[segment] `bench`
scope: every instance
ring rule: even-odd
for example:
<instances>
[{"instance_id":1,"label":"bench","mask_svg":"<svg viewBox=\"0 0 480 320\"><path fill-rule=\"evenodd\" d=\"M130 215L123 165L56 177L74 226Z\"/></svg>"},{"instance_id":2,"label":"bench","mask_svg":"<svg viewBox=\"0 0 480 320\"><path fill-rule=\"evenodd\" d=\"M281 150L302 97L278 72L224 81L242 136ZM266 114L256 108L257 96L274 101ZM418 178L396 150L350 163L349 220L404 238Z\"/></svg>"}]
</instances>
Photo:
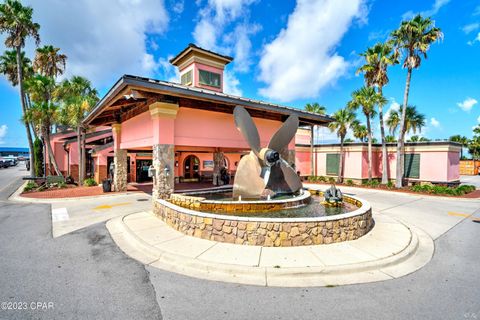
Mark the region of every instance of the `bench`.
<instances>
[{"instance_id":1,"label":"bench","mask_svg":"<svg viewBox=\"0 0 480 320\"><path fill-rule=\"evenodd\" d=\"M213 171L201 171L200 177L200 181L203 182L209 181L213 181Z\"/></svg>"}]
</instances>

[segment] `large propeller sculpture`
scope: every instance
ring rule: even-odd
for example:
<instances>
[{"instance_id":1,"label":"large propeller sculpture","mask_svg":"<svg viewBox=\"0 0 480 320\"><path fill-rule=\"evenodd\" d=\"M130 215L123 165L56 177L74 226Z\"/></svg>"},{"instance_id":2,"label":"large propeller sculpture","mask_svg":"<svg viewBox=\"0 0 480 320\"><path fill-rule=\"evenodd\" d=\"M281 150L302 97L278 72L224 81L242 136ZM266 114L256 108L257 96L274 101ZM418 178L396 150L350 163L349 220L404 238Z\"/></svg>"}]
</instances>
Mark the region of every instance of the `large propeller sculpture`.
<instances>
[{"instance_id":1,"label":"large propeller sculpture","mask_svg":"<svg viewBox=\"0 0 480 320\"><path fill-rule=\"evenodd\" d=\"M298 116L292 115L288 118L274 135L266 148L261 148L258 131L251 117L244 107L238 106L234 110L234 118L237 129L241 132L251 149L250 153L242 157L238 165L235 177L233 192L233 197L251 198L256 199L264 197L269 194L292 194L298 191L302 188L301 180L293 168L282 158L280 154L288 145L295 135L299 124Z\"/></svg>"}]
</instances>

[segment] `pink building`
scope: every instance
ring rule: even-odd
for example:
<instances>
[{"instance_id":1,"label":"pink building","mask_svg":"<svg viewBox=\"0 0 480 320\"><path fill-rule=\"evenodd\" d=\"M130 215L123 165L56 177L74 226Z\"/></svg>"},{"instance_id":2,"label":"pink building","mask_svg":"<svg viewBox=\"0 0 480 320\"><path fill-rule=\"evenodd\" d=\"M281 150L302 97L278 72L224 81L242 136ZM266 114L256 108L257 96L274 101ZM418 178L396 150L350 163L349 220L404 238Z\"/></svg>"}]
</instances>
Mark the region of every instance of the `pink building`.
<instances>
[{"instance_id":1,"label":"pink building","mask_svg":"<svg viewBox=\"0 0 480 320\"><path fill-rule=\"evenodd\" d=\"M234 125L233 110L238 104L244 106L252 116L258 129L262 146L266 146L272 136L290 114L298 115L301 125L325 125L332 121L330 117L307 112L297 109L230 95L223 93L223 70L233 58L213 53L191 44L171 61L179 70L182 84L168 82L126 75L118 81L85 119L84 124L93 127L111 126L113 141L109 144L93 148L92 155L95 165L95 175L100 181L109 167L109 156L113 160L114 182L114 190L125 190L128 181L138 181L140 175L148 180L148 167L153 166L153 196L166 197L173 190L175 182L186 181L197 181L210 178L214 184L221 184L219 177L220 168L225 167L233 176L241 156L249 152L249 147ZM295 165L295 138L283 152L283 158ZM131 173L135 170L135 178Z\"/></svg>"},{"instance_id":2,"label":"pink building","mask_svg":"<svg viewBox=\"0 0 480 320\"><path fill-rule=\"evenodd\" d=\"M428 142L406 143L405 151L404 172L405 178L410 182L423 182L446 183L458 182L460 178L459 171L460 145L452 142L435 142ZM309 144L297 144L296 152L297 156L297 168L302 175L329 176L336 177L338 173L338 165L340 149L339 144L315 145L313 154L311 154ZM368 178L368 148L367 143L346 143L344 149L345 153L344 162L344 178L359 182ZM382 169L382 153L380 144L374 144L372 152L372 171L373 178L381 179ZM390 142L387 146L388 161L387 162L389 179L395 180L396 170L396 144ZM314 173L311 172L311 156L314 156Z\"/></svg>"}]
</instances>

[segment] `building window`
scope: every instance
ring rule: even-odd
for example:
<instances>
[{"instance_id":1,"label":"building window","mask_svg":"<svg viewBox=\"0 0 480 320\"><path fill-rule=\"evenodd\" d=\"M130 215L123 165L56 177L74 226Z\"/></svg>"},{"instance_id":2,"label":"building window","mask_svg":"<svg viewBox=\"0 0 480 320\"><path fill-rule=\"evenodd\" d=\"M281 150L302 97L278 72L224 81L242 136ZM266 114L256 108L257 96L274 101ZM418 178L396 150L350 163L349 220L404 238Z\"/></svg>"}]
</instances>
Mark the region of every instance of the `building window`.
<instances>
[{"instance_id":1,"label":"building window","mask_svg":"<svg viewBox=\"0 0 480 320\"><path fill-rule=\"evenodd\" d=\"M203 70L199 70L199 83L205 85L215 87L220 87L220 74L215 73Z\"/></svg>"},{"instance_id":2,"label":"building window","mask_svg":"<svg viewBox=\"0 0 480 320\"><path fill-rule=\"evenodd\" d=\"M420 154L405 154L404 161L404 174L405 178L412 178L417 179L419 178L420 166Z\"/></svg>"},{"instance_id":3,"label":"building window","mask_svg":"<svg viewBox=\"0 0 480 320\"><path fill-rule=\"evenodd\" d=\"M337 176L338 175L339 163L340 154L327 154L326 157L326 174L329 175Z\"/></svg>"},{"instance_id":4,"label":"building window","mask_svg":"<svg viewBox=\"0 0 480 320\"><path fill-rule=\"evenodd\" d=\"M191 70L181 75L181 84L184 85L190 85L192 82L192 72Z\"/></svg>"}]
</instances>

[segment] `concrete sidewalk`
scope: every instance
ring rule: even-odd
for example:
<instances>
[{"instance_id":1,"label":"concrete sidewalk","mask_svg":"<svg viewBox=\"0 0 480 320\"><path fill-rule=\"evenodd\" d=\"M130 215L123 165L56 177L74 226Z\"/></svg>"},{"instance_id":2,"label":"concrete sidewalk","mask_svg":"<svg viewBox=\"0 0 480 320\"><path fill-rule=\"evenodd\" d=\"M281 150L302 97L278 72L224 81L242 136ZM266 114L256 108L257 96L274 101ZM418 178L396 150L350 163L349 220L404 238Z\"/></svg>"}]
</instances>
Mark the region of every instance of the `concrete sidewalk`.
<instances>
[{"instance_id":1,"label":"concrete sidewalk","mask_svg":"<svg viewBox=\"0 0 480 320\"><path fill-rule=\"evenodd\" d=\"M376 224L373 230L358 240L327 245L292 247L267 247L227 244L187 236L171 228L150 212L142 212L115 218L107 222L107 227L118 246L129 256L153 267L194 277L212 280L266 286L298 287L313 286L331 286L387 280L400 277L415 271L430 261L434 250L432 238L417 228L410 228L392 218L381 215L375 217Z\"/></svg>"}]
</instances>

